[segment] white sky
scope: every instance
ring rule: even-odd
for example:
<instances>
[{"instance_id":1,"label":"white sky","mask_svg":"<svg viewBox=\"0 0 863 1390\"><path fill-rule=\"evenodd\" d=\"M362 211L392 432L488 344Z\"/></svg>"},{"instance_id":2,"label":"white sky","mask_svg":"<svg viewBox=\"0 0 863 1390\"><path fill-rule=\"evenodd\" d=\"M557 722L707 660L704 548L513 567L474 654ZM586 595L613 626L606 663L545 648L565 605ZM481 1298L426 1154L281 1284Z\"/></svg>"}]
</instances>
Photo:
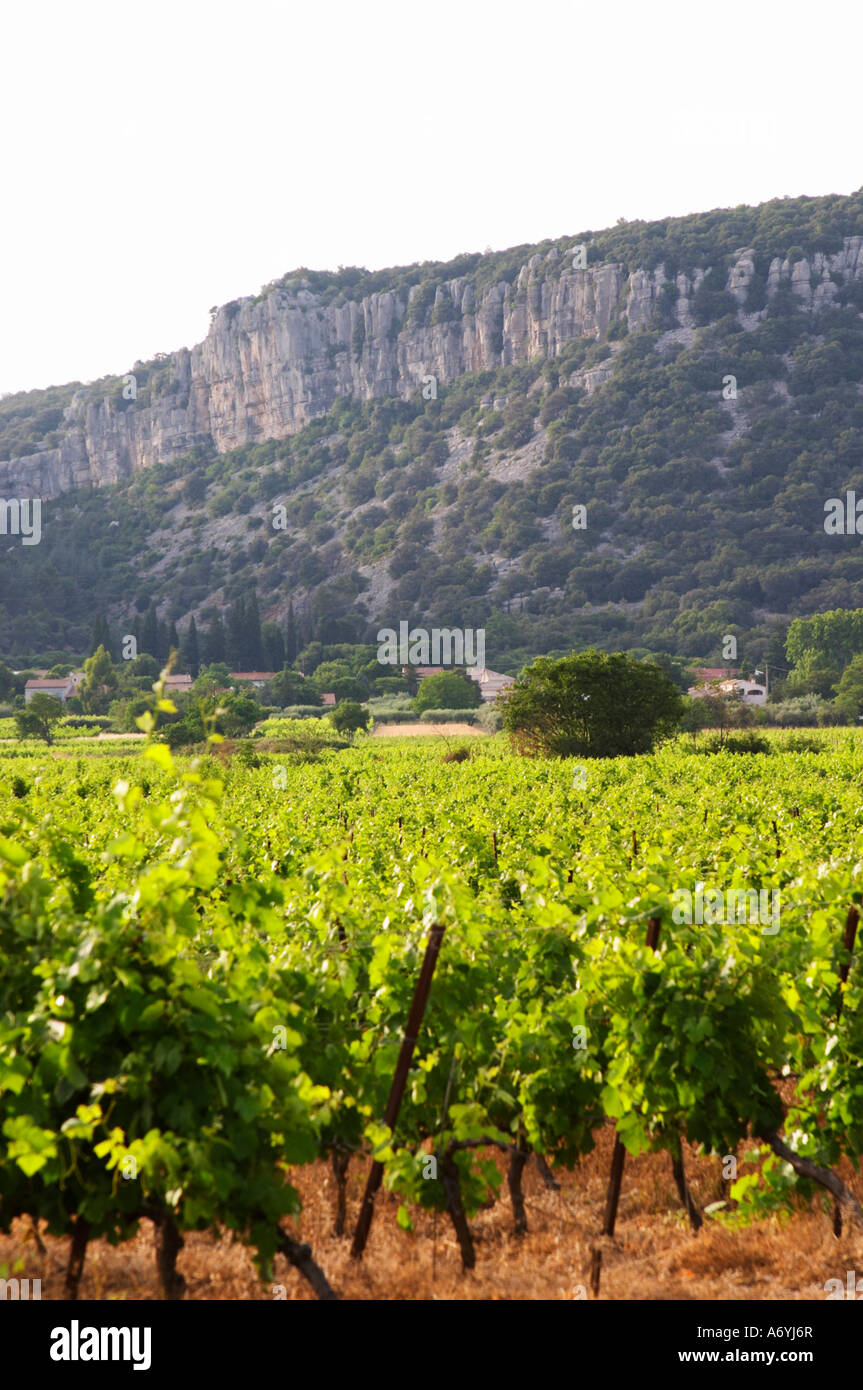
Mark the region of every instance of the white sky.
<instances>
[{"instance_id":1,"label":"white sky","mask_svg":"<svg viewBox=\"0 0 863 1390\"><path fill-rule=\"evenodd\" d=\"M1 97L3 215L0 224L0 392L95 378L203 338L211 305L250 293L297 265L325 268L354 264L375 268L600 229L620 218L656 218L791 195L853 192L863 181L859 112L861 11L849 4L834 14L794 0L721 6L684 0L513 3L509 0L306 0L153 0L131 6L112 0L33 0L4 10Z\"/></svg>"}]
</instances>

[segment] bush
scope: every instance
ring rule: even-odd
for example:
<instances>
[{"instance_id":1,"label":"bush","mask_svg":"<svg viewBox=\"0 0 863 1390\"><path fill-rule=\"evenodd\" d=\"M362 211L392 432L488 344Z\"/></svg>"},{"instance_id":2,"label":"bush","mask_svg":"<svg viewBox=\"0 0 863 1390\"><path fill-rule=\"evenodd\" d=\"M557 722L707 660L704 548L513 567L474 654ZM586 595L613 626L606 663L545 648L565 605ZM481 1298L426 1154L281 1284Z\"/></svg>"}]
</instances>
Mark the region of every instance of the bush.
<instances>
[{"instance_id":1,"label":"bush","mask_svg":"<svg viewBox=\"0 0 863 1390\"><path fill-rule=\"evenodd\" d=\"M336 743L331 723L320 716L320 709L316 720L309 717L292 718L288 717L266 720L259 728L260 735L267 739L287 740L300 739L305 744L310 738L325 743Z\"/></svg>"},{"instance_id":2,"label":"bush","mask_svg":"<svg viewBox=\"0 0 863 1390\"><path fill-rule=\"evenodd\" d=\"M361 704L348 700L341 700L327 717L338 732L345 733L351 733L368 728L370 713Z\"/></svg>"},{"instance_id":3,"label":"bush","mask_svg":"<svg viewBox=\"0 0 863 1390\"><path fill-rule=\"evenodd\" d=\"M351 745L339 737L328 719L320 719L269 720L263 728L264 738L254 744L255 752L264 752L284 756L291 762L312 762L326 752L341 750Z\"/></svg>"},{"instance_id":4,"label":"bush","mask_svg":"<svg viewBox=\"0 0 863 1390\"><path fill-rule=\"evenodd\" d=\"M499 698L504 727L518 750L528 755L599 757L631 756L652 751L657 741L675 731L683 710L683 700L672 682L653 664L637 661L627 656L590 650L557 660L541 657L523 671L517 682Z\"/></svg>"},{"instance_id":5,"label":"bush","mask_svg":"<svg viewBox=\"0 0 863 1390\"><path fill-rule=\"evenodd\" d=\"M780 746L783 751L798 753L805 752L821 753L825 751L825 744L817 737L805 734L793 733L781 741Z\"/></svg>"},{"instance_id":6,"label":"bush","mask_svg":"<svg viewBox=\"0 0 863 1390\"><path fill-rule=\"evenodd\" d=\"M281 712L282 719L292 720L312 718L321 719L323 711L322 706L305 705L294 705L284 707Z\"/></svg>"},{"instance_id":7,"label":"bush","mask_svg":"<svg viewBox=\"0 0 863 1390\"><path fill-rule=\"evenodd\" d=\"M172 749L185 747L204 741L204 734L202 726L199 720L191 721L182 720L178 722L159 729L159 741L165 743Z\"/></svg>"},{"instance_id":8,"label":"bush","mask_svg":"<svg viewBox=\"0 0 863 1390\"><path fill-rule=\"evenodd\" d=\"M371 714L375 724L421 723L420 716L413 712L408 708L403 709L374 709Z\"/></svg>"},{"instance_id":9,"label":"bush","mask_svg":"<svg viewBox=\"0 0 863 1390\"><path fill-rule=\"evenodd\" d=\"M373 683L376 693L381 696L401 693L406 691L406 683L404 679L396 677L378 677Z\"/></svg>"},{"instance_id":10,"label":"bush","mask_svg":"<svg viewBox=\"0 0 863 1390\"><path fill-rule=\"evenodd\" d=\"M414 709L421 714L429 708L468 709L477 707L481 701L481 694L477 683L469 677L453 672L443 672L438 674L425 677L414 701Z\"/></svg>"},{"instance_id":11,"label":"bush","mask_svg":"<svg viewBox=\"0 0 863 1390\"><path fill-rule=\"evenodd\" d=\"M255 747L251 740L247 739L242 739L235 743L233 750L233 755L240 765L246 767L256 767L260 766L261 761L256 752Z\"/></svg>"},{"instance_id":12,"label":"bush","mask_svg":"<svg viewBox=\"0 0 863 1390\"><path fill-rule=\"evenodd\" d=\"M111 728L114 722L110 716L88 715L73 715L62 718L57 725L58 731L64 729L79 729L92 728L100 730L106 730Z\"/></svg>"},{"instance_id":13,"label":"bush","mask_svg":"<svg viewBox=\"0 0 863 1390\"><path fill-rule=\"evenodd\" d=\"M502 711L496 707L496 702L485 702L476 712L476 724L491 734L498 732L502 727L503 720Z\"/></svg>"},{"instance_id":14,"label":"bush","mask_svg":"<svg viewBox=\"0 0 863 1390\"><path fill-rule=\"evenodd\" d=\"M830 702L815 694L809 694L787 699L765 707L766 714L771 723L784 727L814 727L833 721L836 713Z\"/></svg>"},{"instance_id":15,"label":"bush","mask_svg":"<svg viewBox=\"0 0 863 1390\"><path fill-rule=\"evenodd\" d=\"M709 739L700 751L708 754L720 752L739 753L768 754L772 751L770 741L765 737L752 732L744 732L724 739L718 734Z\"/></svg>"},{"instance_id":16,"label":"bush","mask_svg":"<svg viewBox=\"0 0 863 1390\"><path fill-rule=\"evenodd\" d=\"M465 723L471 725L477 722L478 714L474 709L426 709L421 716L421 722L438 723Z\"/></svg>"}]
</instances>

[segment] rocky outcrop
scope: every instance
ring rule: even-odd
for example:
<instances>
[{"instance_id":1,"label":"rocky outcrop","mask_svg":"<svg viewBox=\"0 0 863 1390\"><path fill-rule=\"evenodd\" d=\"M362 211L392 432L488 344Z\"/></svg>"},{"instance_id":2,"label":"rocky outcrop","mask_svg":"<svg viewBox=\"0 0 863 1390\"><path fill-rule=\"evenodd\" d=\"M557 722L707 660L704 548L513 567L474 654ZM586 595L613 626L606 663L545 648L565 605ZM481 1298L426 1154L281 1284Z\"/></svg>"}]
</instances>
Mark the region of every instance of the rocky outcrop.
<instances>
[{"instance_id":1,"label":"rocky outcrop","mask_svg":"<svg viewBox=\"0 0 863 1390\"><path fill-rule=\"evenodd\" d=\"M816 252L811 258L801 257L794 260L775 258L770 262L767 284L768 298L776 293L781 285L788 283L805 308L819 310L829 305L838 292L838 286L855 279L863 279L863 237L849 237L844 239L843 249L831 255Z\"/></svg>"},{"instance_id":2,"label":"rocky outcrop","mask_svg":"<svg viewBox=\"0 0 863 1390\"><path fill-rule=\"evenodd\" d=\"M327 301L301 284L223 306L214 316L207 338L195 348L174 353L162 366L153 394L131 401L99 398L82 387L66 410L59 446L0 464L0 496L50 496L82 485L105 485L203 444L223 451L251 442L287 437L327 411L338 397L352 395L361 400L390 395L410 396L428 375L444 384L463 374L557 354L572 339L602 339L614 317L623 316L631 332L650 326L667 279L664 268L627 272L617 263L577 270L553 248L546 256L532 255L512 283L504 280L477 288L469 277L439 283L429 305L417 285L409 292L383 291L359 300ZM787 281L803 307L818 309L835 297L838 284L863 276L863 238L853 237L834 255L770 263L767 297ZM680 328L692 325L692 301L706 270L675 277L674 315ZM740 250L726 284L742 311L756 267L752 250Z\"/></svg>"}]
</instances>

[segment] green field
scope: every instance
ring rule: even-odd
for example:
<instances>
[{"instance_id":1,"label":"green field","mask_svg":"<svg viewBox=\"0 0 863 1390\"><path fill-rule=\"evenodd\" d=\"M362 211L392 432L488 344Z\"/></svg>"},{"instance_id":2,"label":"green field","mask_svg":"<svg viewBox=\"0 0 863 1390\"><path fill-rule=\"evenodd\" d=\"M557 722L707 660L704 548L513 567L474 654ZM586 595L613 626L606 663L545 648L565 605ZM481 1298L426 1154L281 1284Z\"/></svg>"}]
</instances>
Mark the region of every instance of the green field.
<instances>
[{"instance_id":1,"label":"green field","mask_svg":"<svg viewBox=\"0 0 863 1390\"><path fill-rule=\"evenodd\" d=\"M448 743L360 742L342 751L175 760L163 746L118 754L102 743L36 753L32 743L0 752L0 1228L30 1214L54 1234L124 1241L148 1217L164 1232L229 1228L254 1250L265 1279L283 1239L278 1223L299 1210L295 1171L335 1151L366 1171L372 1152L385 1164L384 1183L399 1195L398 1223L409 1231L419 1206L450 1212L469 1263L471 1217L500 1190L506 1157L534 1151L567 1168L593 1147L596 1130L610 1118L629 1153L665 1148L677 1158L681 1138L744 1168L706 1219L735 1227L827 1195L781 1156L781 1147L827 1170L863 1151L863 974L842 944L861 898L863 735L843 729L806 737L772 734L770 754L700 754L682 739L651 756L584 763L516 758L500 737L475 742L464 761L444 761ZM431 926L445 929L395 1132L382 1120ZM700 884L707 890L779 894L780 910L764 920L675 921L674 905Z\"/></svg>"}]
</instances>

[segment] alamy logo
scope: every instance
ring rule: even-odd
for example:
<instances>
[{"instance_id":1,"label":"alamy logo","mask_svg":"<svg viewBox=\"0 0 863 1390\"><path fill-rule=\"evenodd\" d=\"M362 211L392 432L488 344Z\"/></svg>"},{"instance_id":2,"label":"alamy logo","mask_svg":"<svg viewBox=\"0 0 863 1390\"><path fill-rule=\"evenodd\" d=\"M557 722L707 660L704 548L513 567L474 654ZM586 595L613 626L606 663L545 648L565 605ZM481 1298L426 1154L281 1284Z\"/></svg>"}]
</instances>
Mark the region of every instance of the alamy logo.
<instances>
[{"instance_id":1,"label":"alamy logo","mask_svg":"<svg viewBox=\"0 0 863 1390\"><path fill-rule=\"evenodd\" d=\"M824 529L828 535L855 534L863 534L863 498L857 501L855 492L849 491L844 498L830 498L824 505L825 516Z\"/></svg>"},{"instance_id":2,"label":"alamy logo","mask_svg":"<svg viewBox=\"0 0 863 1390\"><path fill-rule=\"evenodd\" d=\"M72 1320L70 1328L56 1326L51 1333L50 1358L55 1361L132 1361L134 1370L149 1370L151 1363L151 1328L105 1327L99 1328L88 1326L79 1329L79 1320Z\"/></svg>"},{"instance_id":3,"label":"alamy logo","mask_svg":"<svg viewBox=\"0 0 863 1390\"><path fill-rule=\"evenodd\" d=\"M41 541L41 499L7 499L0 499L0 535L20 535L24 545L35 545Z\"/></svg>"},{"instance_id":4,"label":"alamy logo","mask_svg":"<svg viewBox=\"0 0 863 1390\"><path fill-rule=\"evenodd\" d=\"M380 664L477 666L482 669L485 665L485 630L431 629L431 636L426 629L409 629L408 622L400 622L398 639L394 629L381 629L377 634L378 649L377 660Z\"/></svg>"},{"instance_id":5,"label":"alamy logo","mask_svg":"<svg viewBox=\"0 0 863 1390\"><path fill-rule=\"evenodd\" d=\"M17 1278L8 1279L0 1277L0 1299L5 1300L18 1301L41 1300L41 1279L30 1280L26 1278L19 1281Z\"/></svg>"},{"instance_id":6,"label":"alamy logo","mask_svg":"<svg viewBox=\"0 0 863 1390\"><path fill-rule=\"evenodd\" d=\"M855 1271L846 1271L846 1281L844 1286L840 1278L832 1278L825 1281L824 1289L827 1294L827 1301L843 1300L856 1301L863 1299L863 1278L857 1280Z\"/></svg>"},{"instance_id":7,"label":"alamy logo","mask_svg":"<svg viewBox=\"0 0 863 1390\"><path fill-rule=\"evenodd\" d=\"M694 894L686 890L675 890L671 896L675 905L672 912L674 924L752 924L762 924L762 935L773 935L779 931L780 915L780 890L730 889L726 892L698 884Z\"/></svg>"}]
</instances>

